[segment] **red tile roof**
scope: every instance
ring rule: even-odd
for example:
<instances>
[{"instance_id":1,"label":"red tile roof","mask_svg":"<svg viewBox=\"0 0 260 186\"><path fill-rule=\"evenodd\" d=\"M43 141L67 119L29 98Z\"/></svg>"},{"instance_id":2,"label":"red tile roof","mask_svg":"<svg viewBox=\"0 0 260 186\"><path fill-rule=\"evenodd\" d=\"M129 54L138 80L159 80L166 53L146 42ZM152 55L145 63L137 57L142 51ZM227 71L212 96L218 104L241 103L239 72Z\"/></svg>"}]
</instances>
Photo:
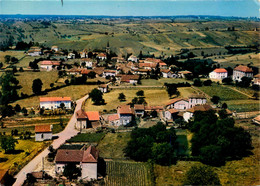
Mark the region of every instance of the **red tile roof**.
<instances>
[{"instance_id":1,"label":"red tile roof","mask_svg":"<svg viewBox=\"0 0 260 186\"><path fill-rule=\"evenodd\" d=\"M81 58L81 61L92 61L90 62L94 61L90 58Z\"/></svg>"},{"instance_id":2,"label":"red tile roof","mask_svg":"<svg viewBox=\"0 0 260 186\"><path fill-rule=\"evenodd\" d=\"M35 128L35 133L41 133L48 132L52 132L51 125L36 125Z\"/></svg>"},{"instance_id":3,"label":"red tile roof","mask_svg":"<svg viewBox=\"0 0 260 186\"><path fill-rule=\"evenodd\" d=\"M82 69L81 72L81 74L86 74L86 75L90 73L92 70L84 69Z\"/></svg>"},{"instance_id":4,"label":"red tile roof","mask_svg":"<svg viewBox=\"0 0 260 186\"><path fill-rule=\"evenodd\" d=\"M69 97L40 97L40 102L48 102L63 101L71 101L71 98Z\"/></svg>"},{"instance_id":5,"label":"red tile roof","mask_svg":"<svg viewBox=\"0 0 260 186\"><path fill-rule=\"evenodd\" d=\"M97 67L93 69L94 72L99 75L102 74L105 68L106 67Z\"/></svg>"},{"instance_id":6,"label":"red tile roof","mask_svg":"<svg viewBox=\"0 0 260 186\"><path fill-rule=\"evenodd\" d=\"M152 68L156 68L157 64L155 63L139 63L139 68L149 67Z\"/></svg>"},{"instance_id":7,"label":"red tile roof","mask_svg":"<svg viewBox=\"0 0 260 186\"><path fill-rule=\"evenodd\" d=\"M197 111L208 111L212 109L212 107L210 105L206 104L202 105L197 105L187 110L187 112L192 112L193 113Z\"/></svg>"},{"instance_id":8,"label":"red tile roof","mask_svg":"<svg viewBox=\"0 0 260 186\"><path fill-rule=\"evenodd\" d=\"M85 111L81 109L82 110L77 111L76 114L76 118L79 119L86 119L87 117L86 112Z\"/></svg>"},{"instance_id":9,"label":"red tile roof","mask_svg":"<svg viewBox=\"0 0 260 186\"><path fill-rule=\"evenodd\" d=\"M129 82L131 80L138 80L140 76L138 75L124 75L121 77L121 81L124 82Z\"/></svg>"},{"instance_id":10,"label":"red tile roof","mask_svg":"<svg viewBox=\"0 0 260 186\"><path fill-rule=\"evenodd\" d=\"M121 119L120 118L118 114L111 114L113 115L109 115L107 118L108 121L113 121Z\"/></svg>"},{"instance_id":11,"label":"red tile roof","mask_svg":"<svg viewBox=\"0 0 260 186\"><path fill-rule=\"evenodd\" d=\"M8 174L8 169L0 169L0 181L2 181L6 174ZM1 186L1 182L0 183Z\"/></svg>"},{"instance_id":12,"label":"red tile roof","mask_svg":"<svg viewBox=\"0 0 260 186\"><path fill-rule=\"evenodd\" d=\"M86 115L89 121L99 121L100 120L100 116L98 111L88 111L87 110Z\"/></svg>"},{"instance_id":13,"label":"red tile roof","mask_svg":"<svg viewBox=\"0 0 260 186\"><path fill-rule=\"evenodd\" d=\"M122 106L118 106L118 110L119 114L133 114L133 112L130 106L131 105L120 105Z\"/></svg>"},{"instance_id":14,"label":"red tile roof","mask_svg":"<svg viewBox=\"0 0 260 186\"><path fill-rule=\"evenodd\" d=\"M104 69L104 73L116 73L116 70L110 70L106 69L105 71Z\"/></svg>"},{"instance_id":15,"label":"red tile roof","mask_svg":"<svg viewBox=\"0 0 260 186\"><path fill-rule=\"evenodd\" d=\"M156 63L162 63L164 62L159 59L151 58L147 58L144 60L149 62Z\"/></svg>"},{"instance_id":16,"label":"red tile roof","mask_svg":"<svg viewBox=\"0 0 260 186\"><path fill-rule=\"evenodd\" d=\"M175 98L171 100L165 105L170 105L180 101L184 101L188 102L188 100L183 98Z\"/></svg>"},{"instance_id":17,"label":"red tile roof","mask_svg":"<svg viewBox=\"0 0 260 186\"><path fill-rule=\"evenodd\" d=\"M176 113L180 112L179 111L173 108L168 110L171 114Z\"/></svg>"},{"instance_id":18,"label":"red tile roof","mask_svg":"<svg viewBox=\"0 0 260 186\"><path fill-rule=\"evenodd\" d=\"M135 110L144 110L145 108L145 106L140 104L135 104L134 107Z\"/></svg>"},{"instance_id":19,"label":"red tile roof","mask_svg":"<svg viewBox=\"0 0 260 186\"><path fill-rule=\"evenodd\" d=\"M41 61L40 64L41 65L52 65L59 66L60 65L60 61L56 61L44 60L45 61Z\"/></svg>"},{"instance_id":20,"label":"red tile roof","mask_svg":"<svg viewBox=\"0 0 260 186\"><path fill-rule=\"evenodd\" d=\"M167 64L163 62L161 62L160 61L159 66L167 66Z\"/></svg>"},{"instance_id":21,"label":"red tile roof","mask_svg":"<svg viewBox=\"0 0 260 186\"><path fill-rule=\"evenodd\" d=\"M188 71L184 70L186 71L180 71L177 73L182 74L192 74L192 72Z\"/></svg>"},{"instance_id":22,"label":"red tile roof","mask_svg":"<svg viewBox=\"0 0 260 186\"><path fill-rule=\"evenodd\" d=\"M101 57L106 57L106 54L102 53L100 53L96 56Z\"/></svg>"},{"instance_id":23,"label":"red tile roof","mask_svg":"<svg viewBox=\"0 0 260 186\"><path fill-rule=\"evenodd\" d=\"M77 163L81 162L86 163L94 163L98 162L99 151L94 147L93 146L89 146L86 151L82 150L58 150L57 153L55 160L55 162L65 162L63 163L69 162L73 162Z\"/></svg>"},{"instance_id":24,"label":"red tile roof","mask_svg":"<svg viewBox=\"0 0 260 186\"><path fill-rule=\"evenodd\" d=\"M223 68L218 68L214 70L214 72L219 73L227 73L227 70Z\"/></svg>"},{"instance_id":25,"label":"red tile roof","mask_svg":"<svg viewBox=\"0 0 260 186\"><path fill-rule=\"evenodd\" d=\"M248 66L240 65L238 66L233 70L245 72L253 72L252 68L246 67Z\"/></svg>"}]
</instances>

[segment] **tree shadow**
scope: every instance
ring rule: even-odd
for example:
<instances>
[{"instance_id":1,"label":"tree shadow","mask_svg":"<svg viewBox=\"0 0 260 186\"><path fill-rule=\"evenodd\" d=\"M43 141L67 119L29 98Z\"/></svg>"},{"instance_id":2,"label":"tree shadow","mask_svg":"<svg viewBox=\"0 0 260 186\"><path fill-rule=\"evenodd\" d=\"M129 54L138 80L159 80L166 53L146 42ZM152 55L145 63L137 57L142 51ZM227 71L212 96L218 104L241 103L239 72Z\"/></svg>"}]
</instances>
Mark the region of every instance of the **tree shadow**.
<instances>
[{"instance_id":1,"label":"tree shadow","mask_svg":"<svg viewBox=\"0 0 260 186\"><path fill-rule=\"evenodd\" d=\"M7 158L0 158L0 163L5 162L9 159Z\"/></svg>"},{"instance_id":2,"label":"tree shadow","mask_svg":"<svg viewBox=\"0 0 260 186\"><path fill-rule=\"evenodd\" d=\"M5 153L6 154L19 154L25 151L23 150L10 150Z\"/></svg>"}]
</instances>

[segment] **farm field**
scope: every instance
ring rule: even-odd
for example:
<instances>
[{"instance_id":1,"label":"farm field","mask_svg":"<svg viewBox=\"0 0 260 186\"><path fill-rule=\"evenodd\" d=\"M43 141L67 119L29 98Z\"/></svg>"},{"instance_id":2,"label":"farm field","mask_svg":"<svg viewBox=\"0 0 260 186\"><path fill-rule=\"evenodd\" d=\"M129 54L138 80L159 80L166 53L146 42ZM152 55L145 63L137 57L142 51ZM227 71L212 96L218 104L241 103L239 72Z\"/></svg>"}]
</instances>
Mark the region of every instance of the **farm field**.
<instances>
[{"instance_id":1,"label":"farm field","mask_svg":"<svg viewBox=\"0 0 260 186\"><path fill-rule=\"evenodd\" d=\"M197 87L205 93L212 97L213 95L220 97L220 101L235 100L244 100L248 98L248 97L234 90L232 90L226 87L220 85L214 84L211 85L213 86L207 86Z\"/></svg>"},{"instance_id":2,"label":"farm field","mask_svg":"<svg viewBox=\"0 0 260 186\"><path fill-rule=\"evenodd\" d=\"M79 134L76 136L68 140L68 142L72 143L73 142L86 142L93 143L97 142L96 143L100 141L105 135L105 133L83 133Z\"/></svg>"},{"instance_id":3,"label":"farm field","mask_svg":"<svg viewBox=\"0 0 260 186\"><path fill-rule=\"evenodd\" d=\"M106 161L106 172L107 174L104 181L105 181L105 185L110 186L118 185L119 186L123 186L127 185L130 186L134 185L143 186L152 185L150 169L148 165L145 163L138 162L124 161Z\"/></svg>"},{"instance_id":4,"label":"farm field","mask_svg":"<svg viewBox=\"0 0 260 186\"><path fill-rule=\"evenodd\" d=\"M0 62L2 62L4 66L8 66L9 65L5 63L5 59L3 58L7 55L10 55L11 57L15 57L19 60L25 57L26 54L24 54L24 51L19 51L10 50L6 51L0 51ZM28 64L27 65L28 67Z\"/></svg>"},{"instance_id":5,"label":"farm field","mask_svg":"<svg viewBox=\"0 0 260 186\"><path fill-rule=\"evenodd\" d=\"M125 154L124 154L123 150L127 145L127 143L130 139L130 132L122 132L120 133L107 133L103 139L99 142L97 148L98 148L100 152L100 156L104 158L109 158L118 159L125 158Z\"/></svg>"},{"instance_id":6,"label":"farm field","mask_svg":"<svg viewBox=\"0 0 260 186\"><path fill-rule=\"evenodd\" d=\"M39 98L42 97L64 97L66 96L71 97L72 100L75 101L90 92L93 89L98 87L95 85L69 85L71 86L64 87L60 89L49 92L46 95L36 96L31 97L19 100L11 104L14 106L17 104L18 104L22 107L31 108L31 107L38 108L39 106Z\"/></svg>"},{"instance_id":7,"label":"farm field","mask_svg":"<svg viewBox=\"0 0 260 186\"><path fill-rule=\"evenodd\" d=\"M142 79L141 82L142 84L139 86L164 86L164 83L180 83L187 82L191 83L191 81L181 78L161 78L157 80L153 79Z\"/></svg>"},{"instance_id":8,"label":"farm field","mask_svg":"<svg viewBox=\"0 0 260 186\"><path fill-rule=\"evenodd\" d=\"M139 89L115 89L110 92L103 95L103 98L107 104L106 105L102 105L96 106L98 105L93 105L91 99L88 99L85 103L85 110L92 111L99 111L101 112L105 110L109 111L117 108L117 106L125 104L130 103L135 96L136 98L136 93L138 90L142 90L141 88ZM163 105L167 103L169 99L169 97L165 89L143 89L144 93L145 99L148 105L154 106L157 105ZM126 97L126 101L122 102L119 101L118 98L119 93L124 93Z\"/></svg>"},{"instance_id":9,"label":"farm field","mask_svg":"<svg viewBox=\"0 0 260 186\"><path fill-rule=\"evenodd\" d=\"M259 100L255 100L250 99L246 100L229 100L224 102L228 105L228 108L233 111L240 112L245 112L256 111L260 109L260 107Z\"/></svg>"},{"instance_id":10,"label":"farm field","mask_svg":"<svg viewBox=\"0 0 260 186\"><path fill-rule=\"evenodd\" d=\"M8 159L5 161L1 161L0 164L1 169L9 169L9 173L13 174L20 170L23 166L27 164L31 159L47 146L48 146L49 142L35 142L33 138L32 140L18 140L18 143L15 148L15 154L4 154L4 152L1 148L0 154L1 160L3 160Z\"/></svg>"},{"instance_id":11,"label":"farm field","mask_svg":"<svg viewBox=\"0 0 260 186\"><path fill-rule=\"evenodd\" d=\"M192 94L196 93L198 92L194 89L190 87L179 87L178 90L180 93L180 97L187 98Z\"/></svg>"}]
</instances>

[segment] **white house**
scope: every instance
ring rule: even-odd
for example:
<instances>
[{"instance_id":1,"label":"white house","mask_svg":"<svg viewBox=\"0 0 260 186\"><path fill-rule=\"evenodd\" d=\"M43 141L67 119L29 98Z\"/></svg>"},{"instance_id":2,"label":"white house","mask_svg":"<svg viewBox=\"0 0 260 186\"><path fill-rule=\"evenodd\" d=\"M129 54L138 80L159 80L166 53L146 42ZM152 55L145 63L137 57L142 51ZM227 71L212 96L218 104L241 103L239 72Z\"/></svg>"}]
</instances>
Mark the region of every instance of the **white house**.
<instances>
[{"instance_id":1,"label":"white house","mask_svg":"<svg viewBox=\"0 0 260 186\"><path fill-rule=\"evenodd\" d=\"M57 46L53 46L52 45L51 50L57 52L59 51L59 47Z\"/></svg>"},{"instance_id":2,"label":"white house","mask_svg":"<svg viewBox=\"0 0 260 186\"><path fill-rule=\"evenodd\" d=\"M28 52L28 55L33 56L40 56L42 53L41 48L37 47L32 47L28 50L27 54Z\"/></svg>"},{"instance_id":3,"label":"white house","mask_svg":"<svg viewBox=\"0 0 260 186\"><path fill-rule=\"evenodd\" d=\"M228 73L226 69L222 68L218 68L213 71L209 73L209 77L210 79L214 79L221 80L228 77Z\"/></svg>"},{"instance_id":4,"label":"white house","mask_svg":"<svg viewBox=\"0 0 260 186\"><path fill-rule=\"evenodd\" d=\"M81 61L81 65L82 67L83 63L85 63L85 67L87 68L91 68L92 70L93 66L93 60L89 58L82 58Z\"/></svg>"},{"instance_id":5,"label":"white house","mask_svg":"<svg viewBox=\"0 0 260 186\"><path fill-rule=\"evenodd\" d=\"M139 75L122 75L121 79L121 83L124 83L137 84L140 77Z\"/></svg>"},{"instance_id":6,"label":"white house","mask_svg":"<svg viewBox=\"0 0 260 186\"><path fill-rule=\"evenodd\" d=\"M55 69L56 67L61 65L61 62L59 61L43 60L45 61L41 61L40 64L40 68L45 70L49 71L53 70L53 66Z\"/></svg>"},{"instance_id":7,"label":"white house","mask_svg":"<svg viewBox=\"0 0 260 186\"><path fill-rule=\"evenodd\" d=\"M114 76L115 77L117 73L117 71L115 70L104 70L103 73L103 77L110 77Z\"/></svg>"},{"instance_id":8,"label":"white house","mask_svg":"<svg viewBox=\"0 0 260 186\"><path fill-rule=\"evenodd\" d=\"M172 108L168 110L167 109L164 113L164 116L166 120L170 120L176 118L178 113L180 112L176 109Z\"/></svg>"},{"instance_id":9,"label":"white house","mask_svg":"<svg viewBox=\"0 0 260 186\"><path fill-rule=\"evenodd\" d=\"M136 56L132 55L130 57L129 55L128 61L138 62L138 58Z\"/></svg>"},{"instance_id":10,"label":"white house","mask_svg":"<svg viewBox=\"0 0 260 186\"><path fill-rule=\"evenodd\" d=\"M52 140L52 125L36 125L35 128L35 141L39 141Z\"/></svg>"},{"instance_id":11,"label":"white house","mask_svg":"<svg viewBox=\"0 0 260 186\"><path fill-rule=\"evenodd\" d=\"M193 94L189 96L189 108L191 108L196 105L200 105L208 103L207 102L207 100L205 96L201 94Z\"/></svg>"},{"instance_id":12,"label":"white house","mask_svg":"<svg viewBox=\"0 0 260 186\"><path fill-rule=\"evenodd\" d=\"M75 59L75 56L77 56L73 53L69 53L67 57L69 59Z\"/></svg>"},{"instance_id":13,"label":"white house","mask_svg":"<svg viewBox=\"0 0 260 186\"><path fill-rule=\"evenodd\" d=\"M118 114L120 118L120 124L122 125L126 125L130 123L132 121L133 117L133 111L130 106L131 105L120 105L122 106L118 106L117 111Z\"/></svg>"},{"instance_id":14,"label":"white house","mask_svg":"<svg viewBox=\"0 0 260 186\"><path fill-rule=\"evenodd\" d=\"M242 65L240 65L236 67L233 71L233 81L241 81L243 77L253 78L253 72L252 68Z\"/></svg>"},{"instance_id":15,"label":"white house","mask_svg":"<svg viewBox=\"0 0 260 186\"><path fill-rule=\"evenodd\" d=\"M166 103L166 109L170 109L173 108L179 110L184 110L189 108L189 101L187 99L181 98L176 98L172 99L167 105Z\"/></svg>"},{"instance_id":16,"label":"white house","mask_svg":"<svg viewBox=\"0 0 260 186\"><path fill-rule=\"evenodd\" d=\"M71 98L69 97L40 97L40 108L49 109L56 109L60 107L61 103L64 103L66 109L71 109Z\"/></svg>"},{"instance_id":17,"label":"white house","mask_svg":"<svg viewBox=\"0 0 260 186\"><path fill-rule=\"evenodd\" d=\"M173 72L169 69L161 69L161 71L162 77L167 78L171 78L175 76Z\"/></svg>"},{"instance_id":18,"label":"white house","mask_svg":"<svg viewBox=\"0 0 260 186\"><path fill-rule=\"evenodd\" d=\"M62 174L64 170L66 164L71 163L77 164L76 165L76 166L81 168L81 175L80 179L87 180L97 179L98 165L99 152L94 146L90 146L85 150L67 150L59 149L57 152L55 159L55 170L56 174Z\"/></svg>"},{"instance_id":19,"label":"white house","mask_svg":"<svg viewBox=\"0 0 260 186\"><path fill-rule=\"evenodd\" d=\"M107 59L107 55L104 53L100 53L96 56L98 59L105 60Z\"/></svg>"},{"instance_id":20,"label":"white house","mask_svg":"<svg viewBox=\"0 0 260 186\"><path fill-rule=\"evenodd\" d=\"M198 105L191 108L187 110L186 111L183 115L183 119L187 122L191 119L196 111L201 111L203 112L211 110L213 108L209 105L205 104L203 105Z\"/></svg>"},{"instance_id":21,"label":"white house","mask_svg":"<svg viewBox=\"0 0 260 186\"><path fill-rule=\"evenodd\" d=\"M103 93L107 93L109 89L109 88L108 84L103 84L99 85L98 89Z\"/></svg>"},{"instance_id":22,"label":"white house","mask_svg":"<svg viewBox=\"0 0 260 186\"><path fill-rule=\"evenodd\" d=\"M80 53L80 57L83 58L88 58L88 54L87 49L85 49L81 52Z\"/></svg>"}]
</instances>

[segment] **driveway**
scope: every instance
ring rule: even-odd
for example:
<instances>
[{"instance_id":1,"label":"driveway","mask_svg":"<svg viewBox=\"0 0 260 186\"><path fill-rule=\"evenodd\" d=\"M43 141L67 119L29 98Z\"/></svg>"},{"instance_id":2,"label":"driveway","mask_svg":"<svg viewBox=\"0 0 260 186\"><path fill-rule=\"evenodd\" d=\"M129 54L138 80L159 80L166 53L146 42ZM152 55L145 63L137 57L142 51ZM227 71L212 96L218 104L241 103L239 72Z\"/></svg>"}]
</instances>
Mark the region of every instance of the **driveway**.
<instances>
[{"instance_id":1,"label":"driveway","mask_svg":"<svg viewBox=\"0 0 260 186\"><path fill-rule=\"evenodd\" d=\"M76 122L76 117L75 113L79 110L81 109L83 101L87 99L88 97L88 95L87 95L76 101L76 105L77 104L73 115L67 125L65 129L61 132L56 135L57 137L58 135L58 139L54 140L51 145L56 149L60 147L65 141L76 135L80 131L77 131L74 127L74 126ZM32 160L16 175L15 174L16 182L12 185L15 186L21 186L24 182L26 179L26 177L27 173L31 173L35 168L42 160L43 158L47 156L49 152L48 147L46 149L39 154Z\"/></svg>"}]
</instances>

